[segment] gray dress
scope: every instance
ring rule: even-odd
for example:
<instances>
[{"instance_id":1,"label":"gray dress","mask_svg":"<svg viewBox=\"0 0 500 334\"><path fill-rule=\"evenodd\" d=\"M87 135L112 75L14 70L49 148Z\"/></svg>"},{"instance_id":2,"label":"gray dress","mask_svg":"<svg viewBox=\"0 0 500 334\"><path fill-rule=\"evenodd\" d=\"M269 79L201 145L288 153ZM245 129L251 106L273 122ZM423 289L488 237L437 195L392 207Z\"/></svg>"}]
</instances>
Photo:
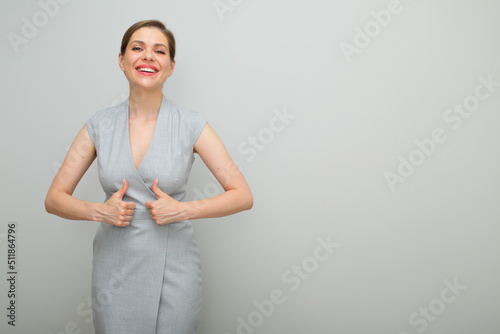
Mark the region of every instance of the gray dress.
<instances>
[{"instance_id":1,"label":"gray dress","mask_svg":"<svg viewBox=\"0 0 500 334\"><path fill-rule=\"evenodd\" d=\"M187 334L196 332L196 324L201 304L201 278L199 253L190 221L180 221L165 225L158 225L150 217L149 211L145 207L145 202L157 199L151 189L154 179L158 177L160 189L181 202L185 197L188 178L194 158L193 147L206 122L197 112L182 108L163 97L153 137L146 155L137 170L134 165L130 147L128 125L128 99L117 106L98 111L87 122L88 132L96 148L99 179L107 199L122 186L124 177L130 183L123 200L136 203L133 219L128 227L117 227L101 222L94 239L93 250L92 293L94 326L97 334Z\"/></svg>"}]
</instances>

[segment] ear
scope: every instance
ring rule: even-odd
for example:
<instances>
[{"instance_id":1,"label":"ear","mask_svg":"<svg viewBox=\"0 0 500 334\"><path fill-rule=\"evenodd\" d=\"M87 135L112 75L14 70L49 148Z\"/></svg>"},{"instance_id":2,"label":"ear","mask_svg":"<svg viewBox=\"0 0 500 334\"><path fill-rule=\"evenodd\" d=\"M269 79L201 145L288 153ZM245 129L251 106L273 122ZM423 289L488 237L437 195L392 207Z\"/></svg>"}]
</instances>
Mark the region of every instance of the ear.
<instances>
[{"instance_id":1,"label":"ear","mask_svg":"<svg viewBox=\"0 0 500 334\"><path fill-rule=\"evenodd\" d=\"M120 67L123 72L124 70L124 63L123 65L124 56L120 53L119 52L118 59L119 67Z\"/></svg>"},{"instance_id":2,"label":"ear","mask_svg":"<svg viewBox=\"0 0 500 334\"><path fill-rule=\"evenodd\" d=\"M176 62L177 61L173 60L170 65L171 67L169 72L169 76L171 76L173 73L175 68Z\"/></svg>"}]
</instances>

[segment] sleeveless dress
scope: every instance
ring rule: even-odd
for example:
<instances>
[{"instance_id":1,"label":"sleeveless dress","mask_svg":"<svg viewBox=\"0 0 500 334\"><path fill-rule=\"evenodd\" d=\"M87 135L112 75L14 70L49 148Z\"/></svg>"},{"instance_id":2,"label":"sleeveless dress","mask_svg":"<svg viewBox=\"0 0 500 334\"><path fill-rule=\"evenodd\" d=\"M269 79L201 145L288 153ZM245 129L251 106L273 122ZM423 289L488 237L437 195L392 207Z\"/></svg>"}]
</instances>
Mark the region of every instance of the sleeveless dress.
<instances>
[{"instance_id":1,"label":"sleeveless dress","mask_svg":"<svg viewBox=\"0 0 500 334\"><path fill-rule=\"evenodd\" d=\"M118 227L100 222L93 244L92 296L93 320L96 334L190 334L196 332L196 325L201 305L201 265L197 245L193 235L192 224L188 221L180 221L160 226L152 220L144 203L157 199L151 188L154 179L158 178L161 190L180 202L185 198L188 178L194 160L193 147L206 122L197 112L180 107L163 96L153 136L148 150L140 166L136 169L131 154L128 125L129 116L128 99L119 105L96 112L87 122L88 133L96 148L99 179L105 194L105 200L122 187L124 177L130 185L122 201L133 202L137 205L133 218L128 227Z\"/></svg>"}]
</instances>

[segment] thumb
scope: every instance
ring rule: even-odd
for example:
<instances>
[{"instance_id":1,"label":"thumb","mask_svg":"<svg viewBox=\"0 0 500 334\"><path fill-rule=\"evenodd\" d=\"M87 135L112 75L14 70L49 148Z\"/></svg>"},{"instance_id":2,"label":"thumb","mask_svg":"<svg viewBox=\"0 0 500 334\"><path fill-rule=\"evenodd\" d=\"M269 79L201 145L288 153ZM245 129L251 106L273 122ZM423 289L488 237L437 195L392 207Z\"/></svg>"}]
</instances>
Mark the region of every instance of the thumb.
<instances>
[{"instance_id":1,"label":"thumb","mask_svg":"<svg viewBox=\"0 0 500 334\"><path fill-rule=\"evenodd\" d=\"M154 193L157 197L158 198L164 198L168 196L168 195L161 190L158 185L158 179L153 180L152 189Z\"/></svg>"},{"instance_id":2,"label":"thumb","mask_svg":"<svg viewBox=\"0 0 500 334\"><path fill-rule=\"evenodd\" d=\"M123 179L123 184L122 188L121 188L116 192L113 195L115 198L122 199L128 189L128 183L126 179Z\"/></svg>"}]
</instances>

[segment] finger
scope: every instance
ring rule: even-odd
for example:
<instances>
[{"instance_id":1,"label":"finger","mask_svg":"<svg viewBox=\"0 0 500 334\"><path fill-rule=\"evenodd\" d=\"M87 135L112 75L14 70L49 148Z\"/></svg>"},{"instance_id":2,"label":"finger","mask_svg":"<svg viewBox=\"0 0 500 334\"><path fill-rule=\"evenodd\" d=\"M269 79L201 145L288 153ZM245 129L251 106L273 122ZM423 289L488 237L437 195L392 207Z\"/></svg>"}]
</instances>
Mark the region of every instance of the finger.
<instances>
[{"instance_id":1,"label":"finger","mask_svg":"<svg viewBox=\"0 0 500 334\"><path fill-rule=\"evenodd\" d=\"M125 218L126 219L119 219L114 222L113 221L113 225L121 227L123 226L127 226L131 223L130 222L129 220Z\"/></svg>"},{"instance_id":2,"label":"finger","mask_svg":"<svg viewBox=\"0 0 500 334\"><path fill-rule=\"evenodd\" d=\"M133 217L131 216L126 215L122 217L121 222L123 224L129 225Z\"/></svg>"},{"instance_id":3,"label":"finger","mask_svg":"<svg viewBox=\"0 0 500 334\"><path fill-rule=\"evenodd\" d=\"M125 202L125 207L126 209L130 209L134 210L136 206L136 204L132 202Z\"/></svg>"},{"instance_id":4,"label":"finger","mask_svg":"<svg viewBox=\"0 0 500 334\"><path fill-rule=\"evenodd\" d=\"M126 179L123 179L123 186L116 192L113 195L115 198L122 199L126 192L128 188L128 183Z\"/></svg>"},{"instance_id":5,"label":"finger","mask_svg":"<svg viewBox=\"0 0 500 334\"><path fill-rule=\"evenodd\" d=\"M158 183L158 179L153 180L152 189L154 193L157 197L158 198L163 198L167 195L159 188Z\"/></svg>"},{"instance_id":6,"label":"finger","mask_svg":"<svg viewBox=\"0 0 500 334\"><path fill-rule=\"evenodd\" d=\"M149 202L145 202L145 207L149 209L151 209L152 205L154 201L147 201Z\"/></svg>"}]
</instances>

